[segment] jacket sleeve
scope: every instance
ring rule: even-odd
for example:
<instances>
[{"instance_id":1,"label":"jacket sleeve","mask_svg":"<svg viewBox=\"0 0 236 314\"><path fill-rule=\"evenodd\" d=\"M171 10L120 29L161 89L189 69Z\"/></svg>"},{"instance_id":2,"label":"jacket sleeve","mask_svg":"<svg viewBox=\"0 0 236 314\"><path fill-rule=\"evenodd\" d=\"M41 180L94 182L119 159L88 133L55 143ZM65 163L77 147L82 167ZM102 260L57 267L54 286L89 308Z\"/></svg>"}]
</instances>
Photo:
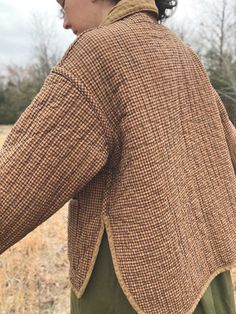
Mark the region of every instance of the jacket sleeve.
<instances>
[{"instance_id":1,"label":"jacket sleeve","mask_svg":"<svg viewBox=\"0 0 236 314\"><path fill-rule=\"evenodd\" d=\"M223 126L224 131L231 159L234 169L235 175L236 173L236 129L235 127L229 118L228 114L222 101L220 97L216 91L214 90L216 98L216 100L219 112L221 117L221 121Z\"/></svg>"},{"instance_id":2,"label":"jacket sleeve","mask_svg":"<svg viewBox=\"0 0 236 314\"><path fill-rule=\"evenodd\" d=\"M13 126L0 151L0 254L24 237L60 209L72 197L74 192L79 190L91 180L106 162L109 152L103 125L92 103L85 86L77 79L76 84L64 75L52 70L41 89L32 102L21 115Z\"/></svg>"}]
</instances>

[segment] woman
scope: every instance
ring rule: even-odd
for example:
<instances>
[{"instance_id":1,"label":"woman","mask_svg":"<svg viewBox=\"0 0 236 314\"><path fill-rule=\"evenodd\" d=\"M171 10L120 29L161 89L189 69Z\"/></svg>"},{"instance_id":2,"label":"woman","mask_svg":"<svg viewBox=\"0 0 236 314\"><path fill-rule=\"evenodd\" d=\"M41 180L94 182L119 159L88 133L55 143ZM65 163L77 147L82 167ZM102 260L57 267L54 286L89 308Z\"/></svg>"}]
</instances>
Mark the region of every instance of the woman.
<instances>
[{"instance_id":1,"label":"woman","mask_svg":"<svg viewBox=\"0 0 236 314\"><path fill-rule=\"evenodd\" d=\"M94 313L103 314L136 313L128 301L120 286L116 276L109 248L106 230L104 232L101 245L90 280L82 297L78 299L72 288L71 291L71 314L90 314ZM109 25L111 21L119 20L133 13L145 10L155 22L160 22L165 18L169 18L166 14L166 9L171 9L177 5L177 2L174 3L169 0L163 0L154 2L149 0L140 1L134 0L123 0L119 1L87 2L85 7L83 1L73 1L75 7L71 6L71 1L65 1L67 13L64 17L64 27L67 29L72 29L75 34L79 34L82 30L99 25ZM194 311L194 314L219 314L230 313L235 314L235 304L233 286L230 271L228 270L217 275L212 281ZM87 25L83 25L83 20L79 17L83 17ZM83 13L87 8L87 14ZM106 14L98 14L99 11ZM103 20L102 24L99 20Z\"/></svg>"},{"instance_id":2,"label":"woman","mask_svg":"<svg viewBox=\"0 0 236 314\"><path fill-rule=\"evenodd\" d=\"M165 15L165 9L172 6L171 2L148 0L121 0L116 4L101 0L68 0L60 3L65 9L64 26L79 35L60 61L52 70L39 93L13 127L0 152L0 254L18 241L55 213L69 200L68 233L68 256L70 264L71 302L71 313L118 314L123 313L188 314L192 313L235 314L235 309L230 269L236 266L236 187L235 183L236 159L236 132L218 95L211 85L204 68L195 53L170 30L159 22Z\"/></svg>"}]
</instances>

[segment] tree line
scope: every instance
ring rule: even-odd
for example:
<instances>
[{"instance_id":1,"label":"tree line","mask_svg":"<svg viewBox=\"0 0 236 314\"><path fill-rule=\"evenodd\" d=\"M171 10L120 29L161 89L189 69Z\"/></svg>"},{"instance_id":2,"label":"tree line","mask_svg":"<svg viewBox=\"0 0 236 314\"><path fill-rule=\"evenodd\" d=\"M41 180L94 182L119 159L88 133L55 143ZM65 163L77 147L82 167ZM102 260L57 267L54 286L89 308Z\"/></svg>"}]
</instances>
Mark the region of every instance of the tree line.
<instances>
[{"instance_id":1,"label":"tree line","mask_svg":"<svg viewBox=\"0 0 236 314\"><path fill-rule=\"evenodd\" d=\"M199 14L197 18L197 30L192 30L188 20L187 27L184 27L184 23L178 25L173 23L171 18L166 23L169 27L173 29L180 38L195 51L204 65L208 74L210 81L219 94L223 102L232 122L236 125L236 4L234 0L220 0L216 2L212 0L202 0L196 9ZM56 49L52 50L52 38L54 34L50 25L50 32L42 18L34 16L34 30L37 34L37 40L34 47L35 55L34 62L30 65L24 66L9 65L5 67L4 73L0 73L0 124L14 124L21 114L31 102L35 96L39 91L51 69L61 57Z\"/></svg>"}]
</instances>

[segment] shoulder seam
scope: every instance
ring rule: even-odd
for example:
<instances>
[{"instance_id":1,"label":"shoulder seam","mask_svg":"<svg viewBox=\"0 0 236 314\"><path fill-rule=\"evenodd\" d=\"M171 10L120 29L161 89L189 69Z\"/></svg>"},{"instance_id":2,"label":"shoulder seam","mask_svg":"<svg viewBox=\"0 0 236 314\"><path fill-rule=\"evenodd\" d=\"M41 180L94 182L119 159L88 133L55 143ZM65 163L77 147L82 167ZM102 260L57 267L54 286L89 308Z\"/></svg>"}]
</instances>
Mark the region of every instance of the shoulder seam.
<instances>
[{"instance_id":1,"label":"shoulder seam","mask_svg":"<svg viewBox=\"0 0 236 314\"><path fill-rule=\"evenodd\" d=\"M59 75L64 78L71 83L71 84L77 91L82 92L82 93L86 98L88 102L88 104L90 108L95 114L100 122L104 132L105 136L105 141L109 152L113 144L114 134L113 135L114 132L111 127L108 123L108 119L105 115L106 126L104 120L105 119L101 119L102 114L104 116L103 112L94 106L93 105L94 102L91 95L90 94L84 83L81 79L79 79L79 83L75 80L79 78L77 78L73 79L73 75L69 73L68 72L69 75L65 74L66 70L54 67L50 72Z\"/></svg>"}]
</instances>

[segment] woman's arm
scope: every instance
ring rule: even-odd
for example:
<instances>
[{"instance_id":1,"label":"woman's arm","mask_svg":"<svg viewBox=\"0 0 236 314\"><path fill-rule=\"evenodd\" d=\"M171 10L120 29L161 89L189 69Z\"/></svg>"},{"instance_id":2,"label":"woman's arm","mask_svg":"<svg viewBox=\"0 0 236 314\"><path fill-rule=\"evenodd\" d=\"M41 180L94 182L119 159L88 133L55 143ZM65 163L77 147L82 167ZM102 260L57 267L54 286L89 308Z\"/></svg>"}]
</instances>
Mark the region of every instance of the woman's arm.
<instances>
[{"instance_id":1,"label":"woman's arm","mask_svg":"<svg viewBox=\"0 0 236 314\"><path fill-rule=\"evenodd\" d=\"M0 151L0 254L24 237L60 209L73 196L74 192L79 190L91 180L106 162L109 154L107 142L102 124L93 107L93 103L89 100L86 88L77 78L76 85L64 75L58 74L54 68L46 80L43 86L32 102L22 114L12 128Z\"/></svg>"}]
</instances>

